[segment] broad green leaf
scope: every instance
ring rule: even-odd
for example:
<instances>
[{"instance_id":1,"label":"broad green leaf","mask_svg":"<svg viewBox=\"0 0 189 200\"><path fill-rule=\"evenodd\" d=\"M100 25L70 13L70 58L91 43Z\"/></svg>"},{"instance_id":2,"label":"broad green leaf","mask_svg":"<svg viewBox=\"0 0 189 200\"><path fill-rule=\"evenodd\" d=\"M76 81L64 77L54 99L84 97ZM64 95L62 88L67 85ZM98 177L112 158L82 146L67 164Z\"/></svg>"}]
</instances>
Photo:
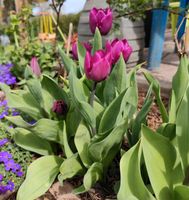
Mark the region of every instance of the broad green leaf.
<instances>
[{"instance_id":1,"label":"broad green leaf","mask_svg":"<svg viewBox=\"0 0 189 200\"><path fill-rule=\"evenodd\" d=\"M85 169L81 164L79 158L78 154L74 154L72 157L65 159L60 167L60 172L62 176L62 178L63 180L74 177L74 176L78 175L82 175Z\"/></svg>"},{"instance_id":2,"label":"broad green leaf","mask_svg":"<svg viewBox=\"0 0 189 200\"><path fill-rule=\"evenodd\" d=\"M98 28L97 27L95 32L93 44L92 54L93 54L98 50L102 49L102 38L100 32Z\"/></svg>"},{"instance_id":3,"label":"broad green leaf","mask_svg":"<svg viewBox=\"0 0 189 200\"><path fill-rule=\"evenodd\" d=\"M103 173L103 165L100 163L93 163L89 169L88 170L84 177L83 183L85 188L87 191L91 189L95 184L95 183L101 179L102 179Z\"/></svg>"},{"instance_id":4,"label":"broad green leaf","mask_svg":"<svg viewBox=\"0 0 189 200\"><path fill-rule=\"evenodd\" d=\"M141 144L142 146L145 163L151 184L152 187L156 196L157 200L172 200L174 199L173 194L173 183L172 179L173 173L173 168L175 164L176 158L176 152L173 146L167 138L155 133L151 130L145 126L143 126L142 129L142 140Z\"/></svg>"},{"instance_id":5,"label":"broad green leaf","mask_svg":"<svg viewBox=\"0 0 189 200\"><path fill-rule=\"evenodd\" d=\"M174 139L176 135L176 124L170 123L164 123L158 128L157 132L166 137L169 138L170 141Z\"/></svg>"},{"instance_id":6,"label":"broad green leaf","mask_svg":"<svg viewBox=\"0 0 189 200\"><path fill-rule=\"evenodd\" d=\"M69 105L69 101L67 93L50 77L46 75L43 75L43 79L41 85L42 83L42 88L48 92L54 99L55 100L63 100L65 101L67 105Z\"/></svg>"},{"instance_id":7,"label":"broad green leaf","mask_svg":"<svg viewBox=\"0 0 189 200\"><path fill-rule=\"evenodd\" d=\"M12 116L10 117L6 117L6 121L7 120L18 127L22 128L29 129L32 125L23 120L24 119L20 116Z\"/></svg>"},{"instance_id":8,"label":"broad green leaf","mask_svg":"<svg viewBox=\"0 0 189 200\"><path fill-rule=\"evenodd\" d=\"M92 129L94 129L96 125L96 114L94 110L89 104L87 101L88 101L88 97L86 95L82 84L80 80L72 73L71 72L69 77L70 85L70 89L72 100L74 104L74 105L81 114L86 122L87 122Z\"/></svg>"},{"instance_id":9,"label":"broad green leaf","mask_svg":"<svg viewBox=\"0 0 189 200\"><path fill-rule=\"evenodd\" d=\"M134 145L138 142L140 136L141 126L142 124L146 124L146 118L148 114L153 101L151 97L152 89L152 85L151 85L148 90L145 100L141 109L137 114L136 118L133 120L132 129L132 135L129 135L129 132L128 134L129 138L128 136L129 144Z\"/></svg>"},{"instance_id":10,"label":"broad green leaf","mask_svg":"<svg viewBox=\"0 0 189 200\"><path fill-rule=\"evenodd\" d=\"M26 82L26 83L31 94L39 105L43 108L44 104L44 101L42 93L42 89L41 84L39 80L40 79L31 79Z\"/></svg>"},{"instance_id":11,"label":"broad green leaf","mask_svg":"<svg viewBox=\"0 0 189 200\"><path fill-rule=\"evenodd\" d=\"M112 161L117 153L120 149L120 148L124 135L126 132L128 124L128 120L126 118L124 122L124 123L116 127L105 137L104 137L103 133L97 140L92 141L89 147L90 156L93 160L94 162L98 162L102 163L105 168L109 166L109 165Z\"/></svg>"},{"instance_id":12,"label":"broad green leaf","mask_svg":"<svg viewBox=\"0 0 189 200\"><path fill-rule=\"evenodd\" d=\"M181 58L179 66L177 71L174 77L173 76L172 87L172 94L170 110L169 117L170 118L170 122L175 123L177 112L178 110L184 95L188 86L189 78L188 67L189 69L189 63L187 55L183 55Z\"/></svg>"},{"instance_id":13,"label":"broad green leaf","mask_svg":"<svg viewBox=\"0 0 189 200\"><path fill-rule=\"evenodd\" d=\"M160 110L162 117L164 123L168 122L169 119L167 111L162 100L161 95L161 91L159 82L148 72L147 71L143 71L145 77L149 84L153 84L153 90L155 94L158 106Z\"/></svg>"},{"instance_id":14,"label":"broad green leaf","mask_svg":"<svg viewBox=\"0 0 189 200\"><path fill-rule=\"evenodd\" d=\"M189 198L189 186L183 185L178 185L180 186L176 186L174 189L174 193L175 197L174 200L188 200Z\"/></svg>"},{"instance_id":15,"label":"broad green leaf","mask_svg":"<svg viewBox=\"0 0 189 200\"><path fill-rule=\"evenodd\" d=\"M119 60L113 69L110 75L106 81L105 80L105 85L103 93L105 103L108 105L113 101L116 96L116 93L120 94L122 92L126 89L126 65L122 55L121 55ZM117 78L118 77L120 78Z\"/></svg>"},{"instance_id":16,"label":"broad green leaf","mask_svg":"<svg viewBox=\"0 0 189 200\"><path fill-rule=\"evenodd\" d=\"M84 186L84 185L79 186L81 187L75 188L72 192L76 195L77 195L87 192Z\"/></svg>"},{"instance_id":17,"label":"broad green leaf","mask_svg":"<svg viewBox=\"0 0 189 200\"><path fill-rule=\"evenodd\" d=\"M77 67L75 62L70 58L66 54L62 48L63 47L58 46L58 48L60 55L61 58L63 63L64 63L64 66L66 70L68 73L69 73L72 69L75 74L76 72Z\"/></svg>"},{"instance_id":18,"label":"broad green leaf","mask_svg":"<svg viewBox=\"0 0 189 200\"><path fill-rule=\"evenodd\" d=\"M86 53L86 49L85 48L81 43L82 42L78 41L77 46L77 50L78 54L79 64L81 75L85 74L84 73L84 62Z\"/></svg>"},{"instance_id":19,"label":"broad green leaf","mask_svg":"<svg viewBox=\"0 0 189 200\"><path fill-rule=\"evenodd\" d=\"M89 167L90 166L92 162L91 162L88 150L88 147L90 143L91 139L89 131L86 127L85 125L81 124L80 124L75 135L74 141L75 143L76 148L81 160L82 160L82 162L85 167Z\"/></svg>"},{"instance_id":20,"label":"broad green leaf","mask_svg":"<svg viewBox=\"0 0 189 200\"><path fill-rule=\"evenodd\" d=\"M188 125L189 119L189 87L188 87L182 101L178 110L176 122L176 135L178 146L179 153L180 153L183 170L186 175L187 171L189 164L189 147L188 143L189 139L189 123Z\"/></svg>"},{"instance_id":21,"label":"broad green leaf","mask_svg":"<svg viewBox=\"0 0 189 200\"><path fill-rule=\"evenodd\" d=\"M62 144L63 138L62 140L63 135L62 131L63 129L63 125L62 121L58 121L47 119L41 119L35 123L29 130L30 130L38 136L44 139L55 142Z\"/></svg>"},{"instance_id":22,"label":"broad green leaf","mask_svg":"<svg viewBox=\"0 0 189 200\"><path fill-rule=\"evenodd\" d=\"M41 112L40 111L40 107L38 103L36 101L31 94L26 91L22 90L10 90L10 88L4 84L0 84L1 89L5 92L7 101L8 101L8 106L11 108L15 108L18 110L23 112L33 118L37 120L37 119L42 118Z\"/></svg>"},{"instance_id":23,"label":"broad green leaf","mask_svg":"<svg viewBox=\"0 0 189 200\"><path fill-rule=\"evenodd\" d=\"M18 191L17 198L17 200L34 200L42 195L50 188L59 172L59 168L63 160L62 158L55 156L44 156L34 161L29 167L27 171L26 179L25 180L21 186Z\"/></svg>"},{"instance_id":24,"label":"broad green leaf","mask_svg":"<svg viewBox=\"0 0 189 200\"><path fill-rule=\"evenodd\" d=\"M69 137L70 137L74 136L81 121L81 117L82 119L81 115L75 107L76 106L74 106L71 104L70 108L66 116L66 130Z\"/></svg>"},{"instance_id":25,"label":"broad green leaf","mask_svg":"<svg viewBox=\"0 0 189 200\"><path fill-rule=\"evenodd\" d=\"M143 181L141 174L140 166L141 158L141 154L140 143L137 143L137 144L123 155L121 159L120 165L121 179L120 188L118 194L118 200L124 200L126 199L135 198L139 200L156 200L153 196L148 190Z\"/></svg>"},{"instance_id":26,"label":"broad green leaf","mask_svg":"<svg viewBox=\"0 0 189 200\"><path fill-rule=\"evenodd\" d=\"M100 122L98 132L101 133L102 133L113 128L114 126L115 128L117 118L119 113L120 113L120 109L121 103L125 94L126 91L124 91L115 99L114 100L109 106L108 106L103 114L102 118Z\"/></svg>"},{"instance_id":27,"label":"broad green leaf","mask_svg":"<svg viewBox=\"0 0 189 200\"><path fill-rule=\"evenodd\" d=\"M53 150L49 142L46 140L39 137L27 130L22 128L16 128L15 131L14 140L16 144L24 149L28 150L29 151L34 152L41 155L48 155L53 154Z\"/></svg>"},{"instance_id":28,"label":"broad green leaf","mask_svg":"<svg viewBox=\"0 0 189 200\"><path fill-rule=\"evenodd\" d=\"M63 135L63 142L62 143L64 148L64 152L67 158L71 157L71 155L72 157L74 153L73 152L69 144L69 138L66 130L65 123L64 121Z\"/></svg>"},{"instance_id":29,"label":"broad green leaf","mask_svg":"<svg viewBox=\"0 0 189 200\"><path fill-rule=\"evenodd\" d=\"M122 54L120 57L120 58L116 64L112 72L114 74L116 81L116 87L119 94L125 90L126 88L126 65Z\"/></svg>"}]
</instances>

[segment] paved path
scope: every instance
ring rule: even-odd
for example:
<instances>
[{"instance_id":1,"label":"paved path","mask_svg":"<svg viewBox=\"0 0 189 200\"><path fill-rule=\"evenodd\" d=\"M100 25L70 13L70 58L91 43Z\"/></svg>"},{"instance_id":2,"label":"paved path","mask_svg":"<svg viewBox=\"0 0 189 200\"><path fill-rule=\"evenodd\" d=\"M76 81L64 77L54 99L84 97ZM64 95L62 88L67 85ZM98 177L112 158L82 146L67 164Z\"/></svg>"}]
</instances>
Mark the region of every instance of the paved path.
<instances>
[{"instance_id":1,"label":"paved path","mask_svg":"<svg viewBox=\"0 0 189 200\"><path fill-rule=\"evenodd\" d=\"M171 88L172 83L172 79L177 70L179 63L179 59L177 54L175 53L174 52L175 47L174 42L169 39L165 44L164 47L164 52L162 62L160 69L150 71L153 75L160 83L162 90L162 94L166 96L169 96ZM146 90L148 87L149 86L143 75L141 71L140 70L137 74L137 78L138 84L140 89ZM147 56L147 49L145 53Z\"/></svg>"}]
</instances>

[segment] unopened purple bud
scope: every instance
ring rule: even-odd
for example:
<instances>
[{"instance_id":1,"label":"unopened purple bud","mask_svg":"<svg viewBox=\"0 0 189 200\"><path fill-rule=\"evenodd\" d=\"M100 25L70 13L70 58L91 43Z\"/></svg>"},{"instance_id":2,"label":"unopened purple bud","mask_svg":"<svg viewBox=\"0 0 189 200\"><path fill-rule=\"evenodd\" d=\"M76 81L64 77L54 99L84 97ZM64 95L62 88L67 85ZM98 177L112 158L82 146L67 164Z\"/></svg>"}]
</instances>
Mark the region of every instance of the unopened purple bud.
<instances>
[{"instance_id":1,"label":"unopened purple bud","mask_svg":"<svg viewBox=\"0 0 189 200\"><path fill-rule=\"evenodd\" d=\"M52 111L59 115L66 115L66 114L68 110L68 108L66 104L63 100L57 100L55 101L54 101L52 109Z\"/></svg>"}]
</instances>

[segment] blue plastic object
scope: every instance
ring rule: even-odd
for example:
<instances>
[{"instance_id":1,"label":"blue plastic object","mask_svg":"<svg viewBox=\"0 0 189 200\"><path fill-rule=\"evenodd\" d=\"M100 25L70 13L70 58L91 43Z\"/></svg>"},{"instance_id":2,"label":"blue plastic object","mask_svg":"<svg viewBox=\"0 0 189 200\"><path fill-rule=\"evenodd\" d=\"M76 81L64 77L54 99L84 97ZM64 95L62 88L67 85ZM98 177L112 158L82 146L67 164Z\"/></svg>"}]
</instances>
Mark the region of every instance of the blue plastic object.
<instances>
[{"instance_id":1,"label":"blue plastic object","mask_svg":"<svg viewBox=\"0 0 189 200\"><path fill-rule=\"evenodd\" d=\"M164 40L165 38L165 33L168 15L168 11L161 9L157 9L153 11L152 16L152 22L151 37L149 50L148 61L148 69L153 70L151 69L156 69L160 67L162 57ZM169 4L169 0L165 0L162 2L162 6L168 6Z\"/></svg>"}]
</instances>

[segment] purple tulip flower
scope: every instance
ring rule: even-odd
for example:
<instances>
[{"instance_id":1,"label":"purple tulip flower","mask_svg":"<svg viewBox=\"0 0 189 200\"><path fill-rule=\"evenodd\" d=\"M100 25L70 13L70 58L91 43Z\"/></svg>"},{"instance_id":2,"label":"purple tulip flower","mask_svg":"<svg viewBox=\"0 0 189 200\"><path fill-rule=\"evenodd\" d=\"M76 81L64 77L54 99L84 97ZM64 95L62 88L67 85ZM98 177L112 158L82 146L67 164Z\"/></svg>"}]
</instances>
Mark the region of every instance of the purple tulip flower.
<instances>
[{"instance_id":1,"label":"purple tulip flower","mask_svg":"<svg viewBox=\"0 0 189 200\"><path fill-rule=\"evenodd\" d=\"M111 71L111 54L106 52L102 50L98 50L93 56L88 52L86 53L85 62L84 66L86 75L88 79L90 79L96 82L99 82L107 78Z\"/></svg>"},{"instance_id":2,"label":"purple tulip flower","mask_svg":"<svg viewBox=\"0 0 189 200\"><path fill-rule=\"evenodd\" d=\"M33 57L30 62L30 66L32 70L33 73L38 77L40 77L41 73L41 71L38 61L36 57Z\"/></svg>"},{"instance_id":3,"label":"purple tulip flower","mask_svg":"<svg viewBox=\"0 0 189 200\"><path fill-rule=\"evenodd\" d=\"M68 110L68 108L66 104L63 100L56 100L53 104L52 111L59 115L66 115L66 114Z\"/></svg>"},{"instance_id":4,"label":"purple tulip flower","mask_svg":"<svg viewBox=\"0 0 189 200\"><path fill-rule=\"evenodd\" d=\"M132 52L132 47L131 47L126 39L120 40L118 39L114 39L110 44L109 40L106 44L106 50L109 52L111 52L112 60L112 64L116 64L116 63L119 59L121 54L121 52L125 61L126 62L127 62Z\"/></svg>"},{"instance_id":5,"label":"purple tulip flower","mask_svg":"<svg viewBox=\"0 0 189 200\"><path fill-rule=\"evenodd\" d=\"M94 34L97 27L102 35L107 35L111 29L112 28L113 14L111 9L110 8L102 9L92 8L89 15L89 21L91 32Z\"/></svg>"},{"instance_id":6,"label":"purple tulip flower","mask_svg":"<svg viewBox=\"0 0 189 200\"><path fill-rule=\"evenodd\" d=\"M78 55L77 46L77 42L75 42L74 44L73 42L72 49L72 54L74 59L77 60L78 60ZM92 47L90 43L88 42L84 42L81 44L85 47L86 51L89 51L87 52L91 53Z\"/></svg>"}]
</instances>

